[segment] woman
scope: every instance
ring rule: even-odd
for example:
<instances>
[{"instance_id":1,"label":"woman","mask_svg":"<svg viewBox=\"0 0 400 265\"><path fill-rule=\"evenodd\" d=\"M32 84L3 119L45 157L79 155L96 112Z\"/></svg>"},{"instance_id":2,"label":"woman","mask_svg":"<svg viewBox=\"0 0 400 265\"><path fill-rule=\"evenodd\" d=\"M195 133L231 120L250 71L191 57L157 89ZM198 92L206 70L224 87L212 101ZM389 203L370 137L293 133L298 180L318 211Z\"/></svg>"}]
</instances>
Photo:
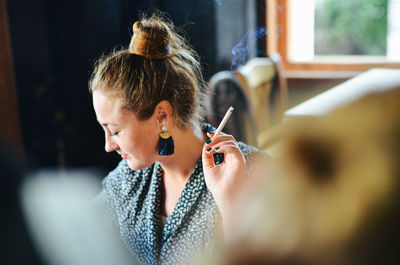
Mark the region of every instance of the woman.
<instances>
[{"instance_id":1,"label":"woman","mask_svg":"<svg viewBox=\"0 0 400 265\"><path fill-rule=\"evenodd\" d=\"M251 164L249 159L260 155L257 149L235 141L231 135L220 134L211 140L213 127L201 124L202 88L203 81L197 56L174 30L172 25L156 15L133 24L133 35L128 49L117 51L99 60L90 81L90 90L93 95L93 103L98 121L104 129L106 142L105 148L107 152L117 151L123 160L119 164L103 181L103 188L98 199L105 207L120 231L123 241L132 254L143 264L186 264L193 254L211 250L215 232L221 220L227 238L232 235L231 226L234 198L243 184L246 175L245 171Z\"/></svg>"}]
</instances>

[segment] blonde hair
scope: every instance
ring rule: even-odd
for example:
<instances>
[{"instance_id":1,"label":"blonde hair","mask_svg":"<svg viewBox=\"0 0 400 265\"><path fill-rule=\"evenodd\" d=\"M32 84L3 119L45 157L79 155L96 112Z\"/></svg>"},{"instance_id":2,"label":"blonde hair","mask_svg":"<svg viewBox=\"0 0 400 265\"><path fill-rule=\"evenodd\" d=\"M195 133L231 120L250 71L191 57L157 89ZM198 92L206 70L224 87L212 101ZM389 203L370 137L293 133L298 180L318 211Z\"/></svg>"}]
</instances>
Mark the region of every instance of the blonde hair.
<instances>
[{"instance_id":1,"label":"blonde hair","mask_svg":"<svg viewBox=\"0 0 400 265\"><path fill-rule=\"evenodd\" d=\"M100 90L112 96L119 97L125 101L123 108L133 111L139 120L145 120L151 117L157 104L162 100L166 100L171 104L173 111L173 118L179 128L186 128L189 124L198 125L202 119L203 115L204 82L198 57L194 50L189 46L184 38L178 34L172 23L165 19L161 13L157 13L148 18L145 17L133 25L133 34L129 48L115 51L108 55L101 57L97 62L89 82L89 89L91 93Z\"/></svg>"}]
</instances>

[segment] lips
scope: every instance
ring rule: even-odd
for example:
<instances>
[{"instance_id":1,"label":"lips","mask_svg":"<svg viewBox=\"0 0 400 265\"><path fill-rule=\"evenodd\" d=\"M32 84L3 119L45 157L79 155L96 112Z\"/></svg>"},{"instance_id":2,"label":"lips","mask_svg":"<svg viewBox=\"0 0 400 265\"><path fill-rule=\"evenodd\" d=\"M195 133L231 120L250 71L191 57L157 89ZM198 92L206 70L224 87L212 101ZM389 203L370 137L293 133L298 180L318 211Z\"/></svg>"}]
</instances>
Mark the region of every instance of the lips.
<instances>
[{"instance_id":1,"label":"lips","mask_svg":"<svg viewBox=\"0 0 400 265\"><path fill-rule=\"evenodd\" d=\"M117 151L117 152L122 158L123 159L127 159L128 157L128 155L126 154L121 153Z\"/></svg>"}]
</instances>

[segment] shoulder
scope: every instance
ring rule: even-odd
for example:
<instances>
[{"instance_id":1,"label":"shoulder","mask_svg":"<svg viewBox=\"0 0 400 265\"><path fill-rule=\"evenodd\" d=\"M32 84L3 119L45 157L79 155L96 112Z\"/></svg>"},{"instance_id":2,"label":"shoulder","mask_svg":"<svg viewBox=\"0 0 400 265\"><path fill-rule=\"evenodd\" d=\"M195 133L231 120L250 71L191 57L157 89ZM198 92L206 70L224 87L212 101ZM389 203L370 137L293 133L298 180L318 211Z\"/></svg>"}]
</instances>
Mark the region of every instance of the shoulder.
<instances>
[{"instance_id":1,"label":"shoulder","mask_svg":"<svg viewBox=\"0 0 400 265\"><path fill-rule=\"evenodd\" d=\"M238 142L238 145L246 160L250 159L251 158L259 157L261 159L263 158L268 159L268 155L264 152L253 146L248 145L242 142Z\"/></svg>"},{"instance_id":2,"label":"shoulder","mask_svg":"<svg viewBox=\"0 0 400 265\"><path fill-rule=\"evenodd\" d=\"M109 172L107 176L102 180L103 187L111 191L112 190L116 188L120 183L120 180L135 175L135 171L130 169L126 161L125 160L121 160L116 168Z\"/></svg>"},{"instance_id":3,"label":"shoulder","mask_svg":"<svg viewBox=\"0 0 400 265\"><path fill-rule=\"evenodd\" d=\"M258 149L258 148L246 144L242 142L238 142L239 147L245 159L246 163L246 175L249 176L251 175L252 182L256 182L257 176L259 177L263 176L266 171L267 173L271 160L271 159L267 153Z\"/></svg>"},{"instance_id":4,"label":"shoulder","mask_svg":"<svg viewBox=\"0 0 400 265\"><path fill-rule=\"evenodd\" d=\"M115 169L110 172L102 181L102 189L95 199L94 203L95 207L98 207L101 212L110 218L110 222L113 227L117 229L119 228L120 218L127 214L124 210L129 203L130 200L139 196L138 191L144 190L144 187L148 186L151 180L154 164L148 168L140 170L132 170L128 165L126 160L122 160Z\"/></svg>"}]
</instances>

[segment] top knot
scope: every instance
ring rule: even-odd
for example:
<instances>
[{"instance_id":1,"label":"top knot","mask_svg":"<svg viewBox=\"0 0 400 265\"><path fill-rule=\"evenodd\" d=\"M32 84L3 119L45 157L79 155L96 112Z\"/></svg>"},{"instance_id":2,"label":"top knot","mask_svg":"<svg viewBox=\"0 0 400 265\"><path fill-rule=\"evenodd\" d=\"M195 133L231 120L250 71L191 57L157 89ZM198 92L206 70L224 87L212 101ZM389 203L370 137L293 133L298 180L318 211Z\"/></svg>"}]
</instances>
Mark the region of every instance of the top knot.
<instances>
[{"instance_id":1,"label":"top knot","mask_svg":"<svg viewBox=\"0 0 400 265\"><path fill-rule=\"evenodd\" d=\"M153 21L149 21L135 22L133 26L133 35L129 47L130 52L150 59L161 59L167 57L171 54L171 49L169 43L170 38L167 26L161 22L157 21Z\"/></svg>"}]
</instances>

